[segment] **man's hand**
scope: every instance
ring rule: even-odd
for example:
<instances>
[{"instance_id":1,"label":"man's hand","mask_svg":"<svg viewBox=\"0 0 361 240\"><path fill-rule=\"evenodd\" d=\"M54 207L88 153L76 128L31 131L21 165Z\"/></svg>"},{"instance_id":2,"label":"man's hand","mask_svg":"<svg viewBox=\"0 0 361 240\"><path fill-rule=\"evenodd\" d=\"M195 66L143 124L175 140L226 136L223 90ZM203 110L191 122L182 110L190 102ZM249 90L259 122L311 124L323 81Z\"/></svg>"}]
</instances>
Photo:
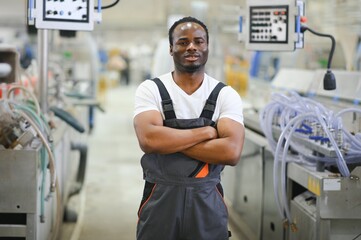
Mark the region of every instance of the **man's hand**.
<instances>
[{"instance_id":1,"label":"man's hand","mask_svg":"<svg viewBox=\"0 0 361 240\"><path fill-rule=\"evenodd\" d=\"M218 137L217 130L210 126L191 129L176 129L164 126L163 125L163 120L161 115L158 111L153 110L139 113L134 119L134 125L139 144L142 150L146 153L155 153L166 154L180 152L195 145L208 140L215 139Z\"/></svg>"},{"instance_id":2,"label":"man's hand","mask_svg":"<svg viewBox=\"0 0 361 240\"><path fill-rule=\"evenodd\" d=\"M240 157L243 147L245 130L243 125L235 121L228 118L221 118L218 122L217 126L218 132L218 138L212 138L190 147L182 151L185 155L207 163L216 164L232 165L236 165L240 159Z\"/></svg>"}]
</instances>

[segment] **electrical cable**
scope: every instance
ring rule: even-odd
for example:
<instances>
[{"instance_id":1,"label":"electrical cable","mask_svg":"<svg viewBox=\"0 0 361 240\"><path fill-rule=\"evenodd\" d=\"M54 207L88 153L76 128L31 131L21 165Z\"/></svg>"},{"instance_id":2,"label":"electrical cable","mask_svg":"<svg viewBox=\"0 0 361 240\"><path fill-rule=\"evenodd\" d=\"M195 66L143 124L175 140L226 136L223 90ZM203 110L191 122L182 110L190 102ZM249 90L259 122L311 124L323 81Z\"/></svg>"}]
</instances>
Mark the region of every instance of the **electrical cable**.
<instances>
[{"instance_id":1,"label":"electrical cable","mask_svg":"<svg viewBox=\"0 0 361 240\"><path fill-rule=\"evenodd\" d=\"M18 114L24 118L33 128L43 143L43 147L40 151L41 157L41 168L43 173L42 180L42 185L40 191L41 191L40 195L41 199L40 206L40 221L45 222L45 193L44 188L46 181L46 170L48 166L51 177L50 191L48 197L55 191L56 197L56 220L54 224L54 232L52 235L52 239L57 239L57 235L60 228L60 224L62 221L62 203L59 186L57 179L55 168L55 159L52 147L44 136L45 131L50 135L50 130L41 112L39 103L36 98L34 94L24 87L19 85L14 85L7 91L7 97L8 105L12 112ZM33 109L29 107L18 104L14 102L8 100L12 91L17 90L15 89L20 89L27 93L34 101ZM47 151L48 155L45 155L45 150Z\"/></svg>"},{"instance_id":2,"label":"electrical cable","mask_svg":"<svg viewBox=\"0 0 361 240\"><path fill-rule=\"evenodd\" d=\"M8 91L7 96L8 100L10 97L11 92L17 89L20 89L30 95L31 97L34 101L34 103L36 108L36 112L39 116L41 112L40 107L40 105L37 99L34 94L24 87L19 85L13 85L13 87L12 85Z\"/></svg>"},{"instance_id":3,"label":"electrical cable","mask_svg":"<svg viewBox=\"0 0 361 240\"><path fill-rule=\"evenodd\" d=\"M325 90L332 90L336 89L336 80L334 75L331 70L331 65L334 52L336 44L335 40L333 36L329 34L325 34L319 33L313 30L306 26L301 26L301 32L303 33L308 30L309 31L317 36L326 37L330 38L332 42L331 49L328 60L327 66L327 70L323 80Z\"/></svg>"},{"instance_id":4,"label":"electrical cable","mask_svg":"<svg viewBox=\"0 0 361 240\"><path fill-rule=\"evenodd\" d=\"M42 178L41 182L40 191L40 222L45 222L45 188L44 190L46 179L46 164L47 160L44 147L40 150L41 162ZM15 108L26 112L33 117L33 118L41 128L42 131L44 131L44 127L42 123L42 122L37 114L29 108L18 104L12 103L15 107Z\"/></svg>"},{"instance_id":5,"label":"electrical cable","mask_svg":"<svg viewBox=\"0 0 361 240\"><path fill-rule=\"evenodd\" d=\"M62 224L63 214L62 208L63 206L62 201L60 193L59 184L57 180L55 184L56 202L56 212L55 223L53 224L53 228L51 236L51 237L47 238L53 240L58 240L58 235L60 228L61 222Z\"/></svg>"},{"instance_id":6,"label":"electrical cable","mask_svg":"<svg viewBox=\"0 0 361 240\"><path fill-rule=\"evenodd\" d=\"M42 130L46 129L44 126L46 124L42 121L43 119L33 112L30 108L20 105L13 103L9 103L8 106L14 105L15 109L13 112L23 117L34 129L38 136L41 140L43 144L43 148L40 150L41 158L41 167L43 175L42 176L42 184L40 190L40 195L41 199L40 206L40 222L45 222L45 190L44 188L46 180L46 168L49 163L49 169L51 177L51 181L49 197L51 196L52 192L56 191L57 203L57 220L55 224L55 229L59 229L59 221L61 221L61 210L62 206L58 186L55 169L55 159L53 153L53 151L47 141L43 135ZM44 149L48 151L48 155L45 155ZM49 159L46 157L49 156ZM30 114L31 116L27 115ZM34 123L37 122L38 124Z\"/></svg>"},{"instance_id":7,"label":"electrical cable","mask_svg":"<svg viewBox=\"0 0 361 240\"><path fill-rule=\"evenodd\" d=\"M51 181L50 192L54 192L55 188L56 180L55 163L55 159L51 149L47 141L43 135L41 131L34 122L28 115L21 111L17 110L12 110L16 113L20 115L28 121L32 126L43 143L48 153L49 159L49 169L51 176Z\"/></svg>"},{"instance_id":8,"label":"electrical cable","mask_svg":"<svg viewBox=\"0 0 361 240\"><path fill-rule=\"evenodd\" d=\"M117 0L111 4L104 6L101 7L102 10L105 9L111 8L118 4L120 0ZM93 8L97 10L98 8L98 7L97 5L96 7Z\"/></svg>"},{"instance_id":9,"label":"electrical cable","mask_svg":"<svg viewBox=\"0 0 361 240\"><path fill-rule=\"evenodd\" d=\"M46 174L46 170L48 159L44 147L40 150L41 162L41 169L42 174L40 190L40 220L42 223L45 222L45 194ZM24 111L28 113L28 115L31 115L43 132L46 130L48 131L48 135L50 133L50 129L49 129L47 124L43 121L43 118L41 118L30 108L23 105L18 104L14 103L10 103L16 107L14 108Z\"/></svg>"},{"instance_id":10,"label":"electrical cable","mask_svg":"<svg viewBox=\"0 0 361 240\"><path fill-rule=\"evenodd\" d=\"M331 69L331 65L334 52L336 43L335 40L335 39L332 35L328 34L325 34L317 32L306 26L302 25L301 28L301 32L303 33L308 30L309 31L314 34L321 37L326 37L330 38L332 42L331 49L328 60L327 68L330 69Z\"/></svg>"},{"instance_id":11,"label":"electrical cable","mask_svg":"<svg viewBox=\"0 0 361 240\"><path fill-rule=\"evenodd\" d=\"M10 102L15 108L21 110L25 112L32 117L32 119L36 121L37 125L40 127L42 132L46 131L45 130L43 122L41 118L30 108L23 105L17 104L13 102Z\"/></svg>"},{"instance_id":12,"label":"electrical cable","mask_svg":"<svg viewBox=\"0 0 361 240\"><path fill-rule=\"evenodd\" d=\"M43 223L45 222L45 193L46 175L46 163L48 159L45 157L47 156L45 150L44 146L40 151L41 157L41 166L42 174L40 192L40 222Z\"/></svg>"}]
</instances>

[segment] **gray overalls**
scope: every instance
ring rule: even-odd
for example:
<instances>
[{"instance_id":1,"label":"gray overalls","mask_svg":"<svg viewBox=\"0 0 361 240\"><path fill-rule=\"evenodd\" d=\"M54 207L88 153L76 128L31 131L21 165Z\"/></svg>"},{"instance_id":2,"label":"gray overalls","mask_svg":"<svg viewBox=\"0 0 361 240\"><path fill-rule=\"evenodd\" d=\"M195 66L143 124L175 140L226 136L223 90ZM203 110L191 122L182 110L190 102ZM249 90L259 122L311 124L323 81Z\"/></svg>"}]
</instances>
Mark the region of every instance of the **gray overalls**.
<instances>
[{"instance_id":1,"label":"gray overalls","mask_svg":"<svg viewBox=\"0 0 361 240\"><path fill-rule=\"evenodd\" d=\"M223 192L220 182L220 174L224 167L223 165L213 165L204 163L186 156L180 152L171 154L144 154L141 160L145 181L144 193L138 213L137 240L225 240L229 238L229 234L227 226L228 220L228 212L223 200ZM219 91L226 85L219 83L212 92L207 100L200 117L195 119L177 119L173 107L172 101L165 87L161 81L157 78L153 80L157 85L161 95L163 111L165 116L164 126L180 129L187 129L208 126L216 126L212 119Z\"/></svg>"}]
</instances>

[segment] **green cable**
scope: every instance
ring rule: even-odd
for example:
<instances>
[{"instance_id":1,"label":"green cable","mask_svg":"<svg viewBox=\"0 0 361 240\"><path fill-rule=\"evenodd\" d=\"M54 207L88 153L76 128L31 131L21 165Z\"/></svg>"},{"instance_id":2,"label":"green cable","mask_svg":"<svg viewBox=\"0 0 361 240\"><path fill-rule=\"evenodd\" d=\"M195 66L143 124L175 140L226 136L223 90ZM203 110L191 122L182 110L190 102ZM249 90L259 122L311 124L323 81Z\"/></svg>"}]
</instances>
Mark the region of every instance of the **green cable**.
<instances>
[{"instance_id":1,"label":"green cable","mask_svg":"<svg viewBox=\"0 0 361 240\"><path fill-rule=\"evenodd\" d=\"M42 181L40 189L40 220L42 223L45 222L45 194L46 174L46 168L48 160L48 156L46 153L44 146L43 146L40 151L41 161ZM27 115L36 121L36 122L42 131L46 129L49 133L50 132L50 128L48 128L48 126L46 122L45 117L42 113L40 117L39 117L37 113L35 111L35 105L33 104L28 104L29 106L28 107L23 105L15 104L14 103L15 108L23 111L27 113ZM50 146L51 147L51 151L54 152L53 145L52 143Z\"/></svg>"}]
</instances>

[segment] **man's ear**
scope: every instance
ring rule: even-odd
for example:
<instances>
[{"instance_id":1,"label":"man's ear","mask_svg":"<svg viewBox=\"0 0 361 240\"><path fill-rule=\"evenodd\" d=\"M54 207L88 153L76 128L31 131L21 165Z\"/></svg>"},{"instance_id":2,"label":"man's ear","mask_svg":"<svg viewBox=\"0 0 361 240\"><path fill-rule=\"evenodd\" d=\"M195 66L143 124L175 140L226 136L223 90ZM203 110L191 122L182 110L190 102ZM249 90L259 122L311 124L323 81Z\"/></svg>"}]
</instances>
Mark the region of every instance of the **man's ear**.
<instances>
[{"instance_id":1,"label":"man's ear","mask_svg":"<svg viewBox=\"0 0 361 240\"><path fill-rule=\"evenodd\" d=\"M170 45L169 50L170 55L173 56L173 52L172 47L174 46Z\"/></svg>"}]
</instances>

